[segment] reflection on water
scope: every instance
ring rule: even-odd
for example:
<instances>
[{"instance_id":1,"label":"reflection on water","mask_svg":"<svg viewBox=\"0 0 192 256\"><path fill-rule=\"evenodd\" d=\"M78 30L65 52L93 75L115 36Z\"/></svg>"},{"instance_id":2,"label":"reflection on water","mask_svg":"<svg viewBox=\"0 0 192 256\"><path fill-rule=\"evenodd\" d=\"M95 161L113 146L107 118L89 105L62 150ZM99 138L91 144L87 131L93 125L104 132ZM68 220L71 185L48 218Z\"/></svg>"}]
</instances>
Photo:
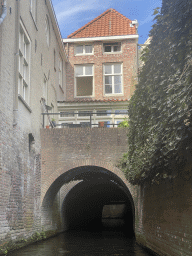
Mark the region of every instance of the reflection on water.
<instances>
[{"instance_id":1,"label":"reflection on water","mask_svg":"<svg viewBox=\"0 0 192 256\"><path fill-rule=\"evenodd\" d=\"M108 221L110 227L107 231L107 225L105 222L105 226L102 230L92 231L87 230L81 231L69 231L61 234L55 237L49 239L45 241L39 242L22 249L13 252L8 254L8 256L58 256L62 255L69 256L120 256L124 255L135 256L149 256L150 254L142 249L141 247L136 244L134 239L128 238L126 234L118 229L112 229L110 221Z\"/></svg>"}]
</instances>

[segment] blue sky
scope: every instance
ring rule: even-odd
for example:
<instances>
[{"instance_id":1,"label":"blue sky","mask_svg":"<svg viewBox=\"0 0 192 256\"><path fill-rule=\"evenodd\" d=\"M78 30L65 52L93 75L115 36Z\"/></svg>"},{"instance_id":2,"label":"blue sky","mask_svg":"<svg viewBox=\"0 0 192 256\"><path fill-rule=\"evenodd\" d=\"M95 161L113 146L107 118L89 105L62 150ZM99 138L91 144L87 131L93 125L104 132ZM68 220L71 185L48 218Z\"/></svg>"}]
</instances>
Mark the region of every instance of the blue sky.
<instances>
[{"instance_id":1,"label":"blue sky","mask_svg":"<svg viewBox=\"0 0 192 256\"><path fill-rule=\"evenodd\" d=\"M137 19L139 23L138 34L139 32L139 43L143 44L148 37L149 32L153 23L153 10L157 7L161 7L162 3L162 0L52 0L62 36L63 38L67 38L68 35L80 28L87 23L108 9L113 8L128 18L132 20Z\"/></svg>"}]
</instances>

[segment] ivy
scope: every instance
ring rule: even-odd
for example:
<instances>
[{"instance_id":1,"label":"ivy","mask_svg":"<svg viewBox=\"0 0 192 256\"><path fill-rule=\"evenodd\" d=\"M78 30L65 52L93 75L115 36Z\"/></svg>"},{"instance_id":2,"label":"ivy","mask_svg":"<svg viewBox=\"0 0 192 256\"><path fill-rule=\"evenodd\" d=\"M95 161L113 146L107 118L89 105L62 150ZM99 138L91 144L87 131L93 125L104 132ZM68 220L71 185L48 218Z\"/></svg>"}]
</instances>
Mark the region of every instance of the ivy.
<instances>
[{"instance_id":1,"label":"ivy","mask_svg":"<svg viewBox=\"0 0 192 256\"><path fill-rule=\"evenodd\" d=\"M121 167L128 179L133 184L139 184L147 180L151 182L159 181L162 178L175 176L186 162L190 160L192 149L192 25L192 0L163 0L161 9L156 8L154 12L155 16L154 20L155 22L150 32L152 39L150 44L145 50L142 55L142 59L145 63L141 70L135 92L130 101L128 109L129 113L129 127L128 140L129 146L128 153L122 158Z\"/></svg>"}]
</instances>

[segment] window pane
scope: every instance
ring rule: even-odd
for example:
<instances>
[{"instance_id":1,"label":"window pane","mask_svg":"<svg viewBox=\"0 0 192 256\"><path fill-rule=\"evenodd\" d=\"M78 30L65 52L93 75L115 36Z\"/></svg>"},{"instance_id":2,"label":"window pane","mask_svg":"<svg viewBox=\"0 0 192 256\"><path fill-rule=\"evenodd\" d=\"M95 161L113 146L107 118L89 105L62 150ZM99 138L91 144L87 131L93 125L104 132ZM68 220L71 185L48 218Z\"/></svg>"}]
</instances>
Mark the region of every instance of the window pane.
<instances>
[{"instance_id":1,"label":"window pane","mask_svg":"<svg viewBox=\"0 0 192 256\"><path fill-rule=\"evenodd\" d=\"M105 65L105 74L112 74L112 65Z\"/></svg>"},{"instance_id":2,"label":"window pane","mask_svg":"<svg viewBox=\"0 0 192 256\"><path fill-rule=\"evenodd\" d=\"M112 93L112 85L105 85L105 94L109 94Z\"/></svg>"},{"instance_id":3,"label":"window pane","mask_svg":"<svg viewBox=\"0 0 192 256\"><path fill-rule=\"evenodd\" d=\"M115 75L117 72L118 74L121 73L121 64L114 64L114 71Z\"/></svg>"},{"instance_id":4,"label":"window pane","mask_svg":"<svg viewBox=\"0 0 192 256\"><path fill-rule=\"evenodd\" d=\"M77 96L91 96L92 94L93 76L92 78L92 76L90 77L77 77L76 80L76 84Z\"/></svg>"},{"instance_id":5,"label":"window pane","mask_svg":"<svg viewBox=\"0 0 192 256\"><path fill-rule=\"evenodd\" d=\"M97 112L97 116L107 116L107 110L98 110Z\"/></svg>"},{"instance_id":6,"label":"window pane","mask_svg":"<svg viewBox=\"0 0 192 256\"><path fill-rule=\"evenodd\" d=\"M83 66L76 66L75 69L75 76L78 76L83 75Z\"/></svg>"},{"instance_id":7,"label":"window pane","mask_svg":"<svg viewBox=\"0 0 192 256\"><path fill-rule=\"evenodd\" d=\"M115 45L117 46L114 46L113 50L114 52L121 51L121 46L119 45Z\"/></svg>"},{"instance_id":8,"label":"window pane","mask_svg":"<svg viewBox=\"0 0 192 256\"><path fill-rule=\"evenodd\" d=\"M128 110L122 110L124 109L120 110L115 110L115 113L116 115L121 114L123 115L128 114Z\"/></svg>"},{"instance_id":9,"label":"window pane","mask_svg":"<svg viewBox=\"0 0 192 256\"><path fill-rule=\"evenodd\" d=\"M92 45L85 45L85 53L92 53Z\"/></svg>"},{"instance_id":10,"label":"window pane","mask_svg":"<svg viewBox=\"0 0 192 256\"><path fill-rule=\"evenodd\" d=\"M93 112L91 111L78 111L78 116L91 116L89 115Z\"/></svg>"},{"instance_id":11,"label":"window pane","mask_svg":"<svg viewBox=\"0 0 192 256\"><path fill-rule=\"evenodd\" d=\"M80 122L81 126L84 127L89 127L90 126L90 122Z\"/></svg>"},{"instance_id":12,"label":"window pane","mask_svg":"<svg viewBox=\"0 0 192 256\"><path fill-rule=\"evenodd\" d=\"M122 93L122 88L121 84L115 85L115 86L114 90L115 88L115 93Z\"/></svg>"},{"instance_id":13,"label":"window pane","mask_svg":"<svg viewBox=\"0 0 192 256\"><path fill-rule=\"evenodd\" d=\"M111 86L112 82L112 76L105 76L105 84L110 84Z\"/></svg>"},{"instance_id":14,"label":"window pane","mask_svg":"<svg viewBox=\"0 0 192 256\"><path fill-rule=\"evenodd\" d=\"M109 44L108 46L104 46L104 52L111 52L111 46Z\"/></svg>"},{"instance_id":15,"label":"window pane","mask_svg":"<svg viewBox=\"0 0 192 256\"><path fill-rule=\"evenodd\" d=\"M83 52L83 45L78 45L80 46L76 46L76 54L84 53Z\"/></svg>"},{"instance_id":16,"label":"window pane","mask_svg":"<svg viewBox=\"0 0 192 256\"><path fill-rule=\"evenodd\" d=\"M121 76L114 76L114 83L115 85L120 84L121 84Z\"/></svg>"},{"instance_id":17,"label":"window pane","mask_svg":"<svg viewBox=\"0 0 192 256\"><path fill-rule=\"evenodd\" d=\"M110 128L110 121L104 121L104 127L106 127Z\"/></svg>"},{"instance_id":18,"label":"window pane","mask_svg":"<svg viewBox=\"0 0 192 256\"><path fill-rule=\"evenodd\" d=\"M85 75L92 75L92 66L85 66Z\"/></svg>"}]
</instances>

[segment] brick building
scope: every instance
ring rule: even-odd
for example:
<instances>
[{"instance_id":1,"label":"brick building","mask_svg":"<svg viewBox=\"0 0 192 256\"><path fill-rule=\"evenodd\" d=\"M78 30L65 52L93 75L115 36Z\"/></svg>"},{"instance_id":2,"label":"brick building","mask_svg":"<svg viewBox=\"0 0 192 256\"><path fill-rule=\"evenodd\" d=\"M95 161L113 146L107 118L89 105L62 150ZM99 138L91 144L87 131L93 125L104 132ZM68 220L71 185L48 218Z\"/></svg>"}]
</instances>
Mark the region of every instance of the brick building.
<instances>
[{"instance_id":1,"label":"brick building","mask_svg":"<svg viewBox=\"0 0 192 256\"><path fill-rule=\"evenodd\" d=\"M107 125L120 122L126 116L127 104L134 90L134 85L137 79L138 57L137 47L138 39L137 28L138 24L136 20L132 21L113 9L108 9L98 17L68 36L68 38L63 40L69 60L67 64L66 87L66 92L64 101L58 101L58 107L59 111L75 111L79 115L67 114L61 114L60 123L89 123L89 116L86 117L85 111L89 111L94 113L92 123L96 125L100 121L105 121Z\"/></svg>"},{"instance_id":2,"label":"brick building","mask_svg":"<svg viewBox=\"0 0 192 256\"><path fill-rule=\"evenodd\" d=\"M29 236L35 232L41 230L40 209L41 159L40 154L41 150L40 133L40 129L42 126L42 117L41 113L46 111L45 105L52 107L52 111L57 111L57 99L63 100L63 89L65 86L65 63L67 60L58 26L51 1L47 0L33 0L29 1L23 0L18 1L12 0L0 0L0 111L0 215L0 246L7 241L23 236Z\"/></svg>"}]
</instances>

